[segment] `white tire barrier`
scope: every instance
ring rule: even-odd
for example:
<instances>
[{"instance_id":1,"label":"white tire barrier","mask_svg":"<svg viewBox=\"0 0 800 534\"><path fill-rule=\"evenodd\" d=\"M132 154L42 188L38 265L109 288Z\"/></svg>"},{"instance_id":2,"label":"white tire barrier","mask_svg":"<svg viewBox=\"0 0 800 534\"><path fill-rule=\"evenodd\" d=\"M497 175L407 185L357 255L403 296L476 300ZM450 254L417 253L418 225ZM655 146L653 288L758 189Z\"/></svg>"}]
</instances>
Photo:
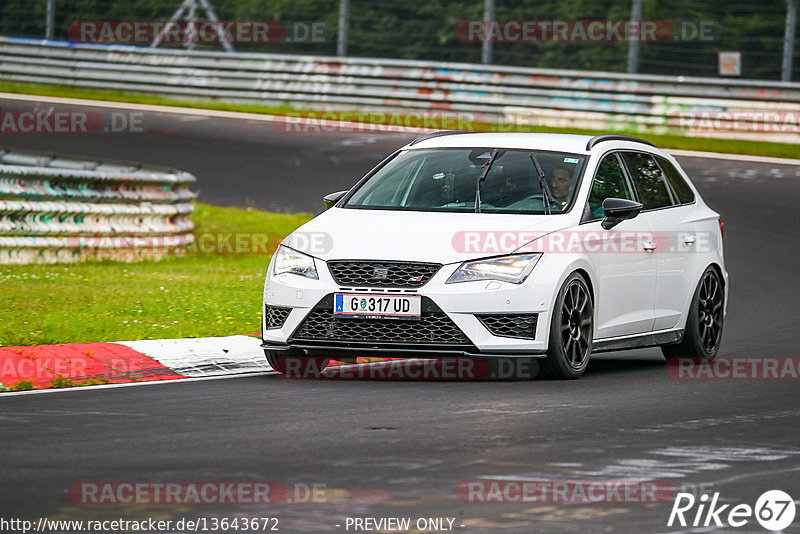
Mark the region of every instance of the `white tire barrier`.
<instances>
[{"instance_id":1,"label":"white tire barrier","mask_svg":"<svg viewBox=\"0 0 800 534\"><path fill-rule=\"evenodd\" d=\"M187 245L193 242L193 224L189 216L194 207L191 201L195 196L189 187L196 179L189 173L114 162L93 162L26 152L22 153L0 149L0 264L50 263L76 261L88 258L104 258L130 261L143 258L156 258L169 254L181 253Z\"/></svg>"}]
</instances>

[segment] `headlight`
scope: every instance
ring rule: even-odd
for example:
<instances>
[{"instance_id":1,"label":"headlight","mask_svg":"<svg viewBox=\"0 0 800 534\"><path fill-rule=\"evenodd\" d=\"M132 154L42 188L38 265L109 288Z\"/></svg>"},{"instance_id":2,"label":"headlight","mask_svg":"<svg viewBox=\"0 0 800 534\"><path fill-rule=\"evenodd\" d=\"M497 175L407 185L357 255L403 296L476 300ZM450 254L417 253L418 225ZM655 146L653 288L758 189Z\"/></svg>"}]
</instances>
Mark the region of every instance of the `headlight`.
<instances>
[{"instance_id":1,"label":"headlight","mask_svg":"<svg viewBox=\"0 0 800 534\"><path fill-rule=\"evenodd\" d=\"M497 280L517 284L524 282L542 255L541 253L526 254L506 256L463 263L447 280L446 284L472 281L487 280Z\"/></svg>"},{"instance_id":2,"label":"headlight","mask_svg":"<svg viewBox=\"0 0 800 534\"><path fill-rule=\"evenodd\" d=\"M274 275L277 276L285 273L289 273L298 275L313 279L318 279L318 276L314 261L312 257L302 253L281 245L275 253L274 264Z\"/></svg>"}]
</instances>

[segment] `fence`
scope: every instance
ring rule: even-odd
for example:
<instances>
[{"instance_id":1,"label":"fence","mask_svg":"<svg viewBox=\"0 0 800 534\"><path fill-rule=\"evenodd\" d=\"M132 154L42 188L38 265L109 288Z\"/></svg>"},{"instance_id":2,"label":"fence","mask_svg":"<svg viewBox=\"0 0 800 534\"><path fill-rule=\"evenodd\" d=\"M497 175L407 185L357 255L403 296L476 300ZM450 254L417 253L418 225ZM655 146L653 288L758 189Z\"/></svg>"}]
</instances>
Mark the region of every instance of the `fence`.
<instances>
[{"instance_id":1,"label":"fence","mask_svg":"<svg viewBox=\"0 0 800 534\"><path fill-rule=\"evenodd\" d=\"M555 69L564 68L670 75L674 74L714 77L721 75L719 51L740 52L741 78L773 80L800 80L800 61L791 59L800 57L800 40L794 37L797 0L761 0L757 2L710 2L706 0L572 0L568 2L533 0L438 0L434 3L397 0L3 0L0 4L0 35L41 39L120 44L146 44L129 38L86 40L74 29L86 21L170 21L179 6L185 8L179 18L183 20L260 21L280 30L266 42L232 39L236 51L415 59L429 61L481 63ZM621 39L613 35L607 40L570 32L568 38L553 39L552 24L572 21L620 23L639 19L658 23L658 38ZM531 39L519 39L511 26L487 26L488 39L465 36L463 30L470 21L524 22L539 28ZM183 45L221 51L222 43L200 40ZM168 39L159 46L184 46ZM212 17L205 6L211 6L216 16Z\"/></svg>"},{"instance_id":2,"label":"fence","mask_svg":"<svg viewBox=\"0 0 800 534\"><path fill-rule=\"evenodd\" d=\"M190 201L195 197L188 187L196 179L188 173L112 161L88 161L65 157L0 149L0 264L47 263L76 261L88 257L128 260L144 257L159 257L171 251L180 251L193 240L193 224L188 216L194 209Z\"/></svg>"},{"instance_id":3,"label":"fence","mask_svg":"<svg viewBox=\"0 0 800 534\"><path fill-rule=\"evenodd\" d=\"M110 89L151 93L182 99L285 105L306 109L444 113L470 113L475 120L492 120L509 129L521 125L617 130L800 143L800 83L641 75L399 60L267 54L145 49L139 47L79 45L0 37L0 79L26 83L46 83L88 88Z\"/></svg>"}]
</instances>

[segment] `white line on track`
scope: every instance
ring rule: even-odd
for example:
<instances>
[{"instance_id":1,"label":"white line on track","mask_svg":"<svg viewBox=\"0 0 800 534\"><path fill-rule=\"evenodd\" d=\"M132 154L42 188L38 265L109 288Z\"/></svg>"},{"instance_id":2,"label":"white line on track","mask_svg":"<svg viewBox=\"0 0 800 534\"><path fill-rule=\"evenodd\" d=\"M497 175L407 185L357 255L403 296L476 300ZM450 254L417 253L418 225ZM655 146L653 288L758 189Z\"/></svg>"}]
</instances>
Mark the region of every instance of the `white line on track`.
<instances>
[{"instance_id":1,"label":"white line on track","mask_svg":"<svg viewBox=\"0 0 800 534\"><path fill-rule=\"evenodd\" d=\"M0 99L95 107L184 115L270 122L286 120L283 116L182 107L118 102L33 95L0 92ZM680 150L665 150L674 156L706 158L763 163L794 165L800 165L800 159L781 158ZM317 119L313 119L313 124L326 127L336 127L360 129L365 133L382 133L376 129L367 127L362 123ZM394 131L387 125L385 133L397 133L422 134L437 131L436 129L404 127L399 131ZM305 120L293 117L293 123L304 124Z\"/></svg>"}]
</instances>

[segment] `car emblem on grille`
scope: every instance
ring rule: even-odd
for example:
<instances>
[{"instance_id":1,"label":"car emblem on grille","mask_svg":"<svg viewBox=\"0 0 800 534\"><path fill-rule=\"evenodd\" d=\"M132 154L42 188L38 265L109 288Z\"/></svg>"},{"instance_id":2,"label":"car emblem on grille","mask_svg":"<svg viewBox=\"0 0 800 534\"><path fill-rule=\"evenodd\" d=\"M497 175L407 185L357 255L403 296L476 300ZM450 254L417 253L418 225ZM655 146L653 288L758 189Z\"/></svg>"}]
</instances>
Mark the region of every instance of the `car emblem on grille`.
<instances>
[{"instance_id":1,"label":"car emblem on grille","mask_svg":"<svg viewBox=\"0 0 800 534\"><path fill-rule=\"evenodd\" d=\"M421 275L419 276L410 278L409 281L414 282L418 282L422 281L423 277L423 275Z\"/></svg>"},{"instance_id":2,"label":"car emblem on grille","mask_svg":"<svg viewBox=\"0 0 800 534\"><path fill-rule=\"evenodd\" d=\"M373 279L380 280L386 280L388 277L389 268L380 267L376 267L373 271Z\"/></svg>"}]
</instances>

